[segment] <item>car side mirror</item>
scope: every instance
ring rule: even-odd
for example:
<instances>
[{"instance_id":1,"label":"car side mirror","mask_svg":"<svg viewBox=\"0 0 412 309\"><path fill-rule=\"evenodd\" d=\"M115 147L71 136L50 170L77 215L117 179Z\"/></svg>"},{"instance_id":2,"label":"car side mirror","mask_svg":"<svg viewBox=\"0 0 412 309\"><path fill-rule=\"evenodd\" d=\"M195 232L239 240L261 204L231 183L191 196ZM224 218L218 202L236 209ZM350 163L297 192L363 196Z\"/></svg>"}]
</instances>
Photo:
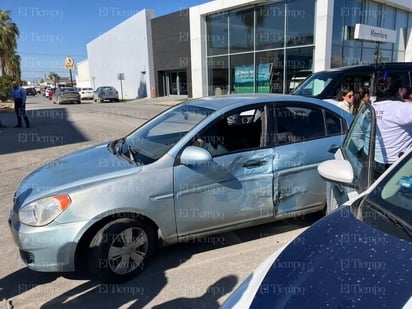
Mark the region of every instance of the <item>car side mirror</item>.
<instances>
[{"instance_id":1,"label":"car side mirror","mask_svg":"<svg viewBox=\"0 0 412 309\"><path fill-rule=\"evenodd\" d=\"M352 167L349 161L345 160L328 160L319 164L317 168L319 175L325 180L330 182L344 184L348 185L353 183L354 177L354 172Z\"/></svg>"},{"instance_id":2,"label":"car side mirror","mask_svg":"<svg viewBox=\"0 0 412 309\"><path fill-rule=\"evenodd\" d=\"M180 162L184 165L189 166L199 166L208 164L213 161L212 156L208 151L200 147L194 146L187 146L182 153L180 158Z\"/></svg>"}]
</instances>

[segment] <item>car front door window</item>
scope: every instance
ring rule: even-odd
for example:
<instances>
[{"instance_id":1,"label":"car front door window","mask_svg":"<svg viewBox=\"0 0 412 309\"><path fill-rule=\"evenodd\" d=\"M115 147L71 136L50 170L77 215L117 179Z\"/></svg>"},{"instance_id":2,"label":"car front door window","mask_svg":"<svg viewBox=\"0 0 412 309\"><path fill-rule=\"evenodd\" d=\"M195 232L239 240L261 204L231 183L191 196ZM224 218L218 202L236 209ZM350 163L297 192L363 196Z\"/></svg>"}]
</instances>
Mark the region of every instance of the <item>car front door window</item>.
<instances>
[{"instance_id":1,"label":"car front door window","mask_svg":"<svg viewBox=\"0 0 412 309\"><path fill-rule=\"evenodd\" d=\"M279 106L275 108L276 127L275 132L274 143L280 145L301 142L312 139L321 138L326 136L324 116L322 109L311 107L306 104L304 105L297 105Z\"/></svg>"},{"instance_id":2,"label":"car front door window","mask_svg":"<svg viewBox=\"0 0 412 309\"><path fill-rule=\"evenodd\" d=\"M263 132L263 126L262 118L265 109L261 108L254 109L239 111L221 117L202 132L196 136L193 145L202 147L209 151L213 156L217 156L229 153L243 151L260 147L264 143Z\"/></svg>"},{"instance_id":3,"label":"car front door window","mask_svg":"<svg viewBox=\"0 0 412 309\"><path fill-rule=\"evenodd\" d=\"M343 145L342 150L344 154L344 158L350 162L354 173L354 179L353 184L360 192L369 187L373 179L374 170L375 138L375 114L372 106L368 104L364 104L359 112L352 125Z\"/></svg>"}]
</instances>

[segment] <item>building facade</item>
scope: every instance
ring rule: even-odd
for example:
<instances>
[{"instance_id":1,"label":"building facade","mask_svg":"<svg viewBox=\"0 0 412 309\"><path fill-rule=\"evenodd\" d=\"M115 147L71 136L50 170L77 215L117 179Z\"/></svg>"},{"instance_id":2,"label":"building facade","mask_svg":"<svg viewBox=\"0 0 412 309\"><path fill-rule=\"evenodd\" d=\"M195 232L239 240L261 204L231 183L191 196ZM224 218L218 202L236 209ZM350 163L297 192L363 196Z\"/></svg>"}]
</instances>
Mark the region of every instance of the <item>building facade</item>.
<instances>
[{"instance_id":1,"label":"building facade","mask_svg":"<svg viewBox=\"0 0 412 309\"><path fill-rule=\"evenodd\" d=\"M190 36L189 10L185 9L174 13L152 19L151 25L152 29L152 35L153 57L155 77L155 92L156 96L184 95L191 97L191 85Z\"/></svg>"},{"instance_id":2,"label":"building facade","mask_svg":"<svg viewBox=\"0 0 412 309\"><path fill-rule=\"evenodd\" d=\"M91 85L95 87L105 84L118 85L117 73L124 72L125 98L183 95L195 97L236 93L289 93L307 74L335 67L384 62L412 62L412 0L265 0L217 0L156 18L153 10L143 10L87 45Z\"/></svg>"},{"instance_id":3,"label":"building facade","mask_svg":"<svg viewBox=\"0 0 412 309\"><path fill-rule=\"evenodd\" d=\"M230 93L257 93L261 92L288 93L294 76L302 71L318 71L335 67L378 62L399 62L412 61L412 1L406 0L379 1L361 0L282 0L278 1L215 1L194 7L190 9L192 77L193 81L193 96L199 96Z\"/></svg>"}]
</instances>

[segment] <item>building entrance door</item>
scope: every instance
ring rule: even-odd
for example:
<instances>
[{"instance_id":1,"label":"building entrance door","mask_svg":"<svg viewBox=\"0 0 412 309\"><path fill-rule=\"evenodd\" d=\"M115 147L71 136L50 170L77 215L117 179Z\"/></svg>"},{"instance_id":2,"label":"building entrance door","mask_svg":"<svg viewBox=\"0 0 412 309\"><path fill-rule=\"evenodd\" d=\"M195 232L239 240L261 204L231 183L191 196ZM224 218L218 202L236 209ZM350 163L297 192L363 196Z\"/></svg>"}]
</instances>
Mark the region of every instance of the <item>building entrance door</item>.
<instances>
[{"instance_id":1,"label":"building entrance door","mask_svg":"<svg viewBox=\"0 0 412 309\"><path fill-rule=\"evenodd\" d=\"M165 96L176 95L187 95L187 75L185 71L168 71L162 73L163 91L163 92Z\"/></svg>"}]
</instances>

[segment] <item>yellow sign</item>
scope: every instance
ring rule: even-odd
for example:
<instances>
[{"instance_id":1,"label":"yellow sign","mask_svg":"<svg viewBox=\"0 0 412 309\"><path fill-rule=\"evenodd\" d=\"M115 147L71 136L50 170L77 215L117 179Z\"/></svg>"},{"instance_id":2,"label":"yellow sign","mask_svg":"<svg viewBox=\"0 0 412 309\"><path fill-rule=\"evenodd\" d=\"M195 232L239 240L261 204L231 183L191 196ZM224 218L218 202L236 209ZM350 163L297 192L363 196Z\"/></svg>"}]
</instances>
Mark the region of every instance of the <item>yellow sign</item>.
<instances>
[{"instance_id":1,"label":"yellow sign","mask_svg":"<svg viewBox=\"0 0 412 309\"><path fill-rule=\"evenodd\" d=\"M64 61L64 68L67 70L74 70L75 66L73 58L69 56L66 56L66 57Z\"/></svg>"}]
</instances>

